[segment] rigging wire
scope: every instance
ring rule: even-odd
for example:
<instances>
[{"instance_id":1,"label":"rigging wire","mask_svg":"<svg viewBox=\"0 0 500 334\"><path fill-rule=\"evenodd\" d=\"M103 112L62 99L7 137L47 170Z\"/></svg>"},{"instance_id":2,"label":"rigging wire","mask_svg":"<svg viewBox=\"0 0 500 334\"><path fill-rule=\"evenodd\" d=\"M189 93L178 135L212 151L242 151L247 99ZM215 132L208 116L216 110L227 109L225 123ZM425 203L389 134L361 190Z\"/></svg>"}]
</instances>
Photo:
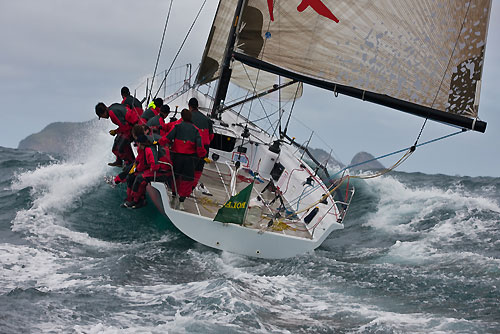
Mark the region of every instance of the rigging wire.
<instances>
[{"instance_id":1,"label":"rigging wire","mask_svg":"<svg viewBox=\"0 0 500 334\"><path fill-rule=\"evenodd\" d=\"M250 120L250 122L254 123L258 122L267 118L268 119L272 116L274 116L277 112L278 114L279 110L277 110L273 112L267 116L267 115L258 119L254 120Z\"/></svg>"},{"instance_id":2,"label":"rigging wire","mask_svg":"<svg viewBox=\"0 0 500 334\"><path fill-rule=\"evenodd\" d=\"M457 37L454 46L453 50L448 60L448 63L441 79L440 85L439 86L437 90L433 101L431 105L431 108L433 108L439 94L440 90L442 86L448 70L450 66L452 59L452 58L455 53L460 37L462 34L463 28L467 19L469 11L471 5L471 1L469 1L467 9L464 17ZM430 111L429 111L426 117L418 135L414 145L412 147L416 147L419 140L425 127L429 117Z\"/></svg>"},{"instance_id":3,"label":"rigging wire","mask_svg":"<svg viewBox=\"0 0 500 334\"><path fill-rule=\"evenodd\" d=\"M274 135L272 136L276 136L276 131L279 125L278 126L279 121L279 117L275 122L270 125L272 126L265 131L269 133L269 131L273 130L272 134ZM278 111L279 113L279 110Z\"/></svg>"},{"instance_id":4,"label":"rigging wire","mask_svg":"<svg viewBox=\"0 0 500 334\"><path fill-rule=\"evenodd\" d=\"M166 32L171 12L172 4L173 4L173 0L171 0L170 4L169 9L165 23L162 37L158 53L154 71L151 84L151 89L149 90L149 94L147 100L147 105L149 105L149 103L154 85L154 81L156 74L160 58Z\"/></svg>"},{"instance_id":5,"label":"rigging wire","mask_svg":"<svg viewBox=\"0 0 500 334\"><path fill-rule=\"evenodd\" d=\"M135 90L137 90L147 83L150 78L151 77L146 77L143 81L136 86ZM185 69L185 65L181 65L183 66L179 66L172 68L172 71L175 71L180 69L181 68ZM154 77L160 77L158 76L163 75L163 73L159 73ZM166 72L166 69L165 71L162 72Z\"/></svg>"},{"instance_id":6,"label":"rigging wire","mask_svg":"<svg viewBox=\"0 0 500 334\"><path fill-rule=\"evenodd\" d=\"M261 70L258 70L255 85L254 84L251 79L249 74L244 64L242 62L242 66L248 78L251 85L254 90L253 95L257 95L257 91L256 87L260 71ZM261 97L257 97L257 101L258 100L265 115L269 118L269 117L263 104L260 98ZM252 109L253 99L252 101L251 99L250 104L248 115L246 119L248 120L250 118L250 114ZM271 121L269 119L269 123L272 125Z\"/></svg>"},{"instance_id":7,"label":"rigging wire","mask_svg":"<svg viewBox=\"0 0 500 334\"><path fill-rule=\"evenodd\" d=\"M204 0L204 1L188 31L184 39L171 64L164 78L160 84L156 93L155 94L154 98L156 98L166 80L167 77L170 72L170 71L174 64L182 49L194 26L198 19L207 1L208 0Z\"/></svg>"},{"instance_id":8,"label":"rigging wire","mask_svg":"<svg viewBox=\"0 0 500 334\"><path fill-rule=\"evenodd\" d=\"M387 154L370 159L363 162L347 166L331 176L328 181L333 182L336 176L346 171L350 168L356 167L367 163L373 161L382 159L399 153L406 152L394 165L377 173L368 175L364 175L352 176L350 175L344 176L337 182L341 183L350 178L368 179L380 176L385 174L393 170L399 166L411 156L414 151L413 146L412 146ZM433 139L416 145L416 147L422 146L442 140L446 139L453 136L466 132L467 131L462 129L456 132ZM305 194L305 198L309 195L314 191L320 187L320 185L317 185ZM290 200L290 205L294 205L297 198ZM335 187L335 189L329 191L329 194L333 193L338 187ZM326 196L324 198L322 197L320 201L322 201Z\"/></svg>"}]
</instances>

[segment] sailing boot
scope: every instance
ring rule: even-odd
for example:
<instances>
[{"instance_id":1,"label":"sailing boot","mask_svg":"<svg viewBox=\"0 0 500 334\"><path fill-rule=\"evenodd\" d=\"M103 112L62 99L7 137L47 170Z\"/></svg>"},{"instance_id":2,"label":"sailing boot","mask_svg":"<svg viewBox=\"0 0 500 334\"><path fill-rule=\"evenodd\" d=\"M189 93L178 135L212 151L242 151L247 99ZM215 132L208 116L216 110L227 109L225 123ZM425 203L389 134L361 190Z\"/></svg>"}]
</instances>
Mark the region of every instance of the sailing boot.
<instances>
[{"instance_id":1,"label":"sailing boot","mask_svg":"<svg viewBox=\"0 0 500 334\"><path fill-rule=\"evenodd\" d=\"M123 160L122 160L118 158L113 162L108 163L108 166L115 167L122 167L123 165Z\"/></svg>"},{"instance_id":2,"label":"sailing boot","mask_svg":"<svg viewBox=\"0 0 500 334\"><path fill-rule=\"evenodd\" d=\"M130 194L127 198L126 202L124 204L123 202L123 207L128 208L136 208L137 205L138 207L141 198L140 194L131 190L130 193Z\"/></svg>"},{"instance_id":3,"label":"sailing boot","mask_svg":"<svg viewBox=\"0 0 500 334\"><path fill-rule=\"evenodd\" d=\"M145 198L142 199L135 203L134 204L132 207L134 209L142 208L142 207L146 206L147 203Z\"/></svg>"},{"instance_id":4,"label":"sailing boot","mask_svg":"<svg viewBox=\"0 0 500 334\"><path fill-rule=\"evenodd\" d=\"M178 205L176 209L184 211L185 207L184 209L184 203L185 197L179 197Z\"/></svg>"},{"instance_id":5,"label":"sailing boot","mask_svg":"<svg viewBox=\"0 0 500 334\"><path fill-rule=\"evenodd\" d=\"M127 201L121 205L123 206L121 207L128 208L132 208L138 203L136 203L132 201Z\"/></svg>"},{"instance_id":6,"label":"sailing boot","mask_svg":"<svg viewBox=\"0 0 500 334\"><path fill-rule=\"evenodd\" d=\"M204 184L200 182L197 187L202 194L208 196L213 196L208 189L208 188L205 187Z\"/></svg>"},{"instance_id":7,"label":"sailing boot","mask_svg":"<svg viewBox=\"0 0 500 334\"><path fill-rule=\"evenodd\" d=\"M132 191L128 186L127 188L127 196L125 200L121 205L122 208L126 208L130 206L127 206L127 203L132 203L133 201Z\"/></svg>"}]
</instances>

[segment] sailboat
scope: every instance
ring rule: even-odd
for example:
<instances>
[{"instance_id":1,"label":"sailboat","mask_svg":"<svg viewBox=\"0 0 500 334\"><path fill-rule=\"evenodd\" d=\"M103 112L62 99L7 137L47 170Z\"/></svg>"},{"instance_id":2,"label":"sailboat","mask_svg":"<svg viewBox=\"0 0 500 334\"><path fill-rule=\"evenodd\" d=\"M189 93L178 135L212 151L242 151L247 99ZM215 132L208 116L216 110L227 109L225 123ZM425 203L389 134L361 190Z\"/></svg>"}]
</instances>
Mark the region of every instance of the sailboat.
<instances>
[{"instance_id":1,"label":"sailboat","mask_svg":"<svg viewBox=\"0 0 500 334\"><path fill-rule=\"evenodd\" d=\"M197 97L201 109L212 119L215 136L210 147L209 163L205 167L200 181L205 188L187 199L182 210L171 204L173 189L160 182L152 182L148 190L149 196L159 210L186 236L208 247L253 257L269 259L282 259L313 251L333 232L341 229L355 191L352 185L344 185L342 193L338 192L341 181L346 179L348 171L334 180L330 180L326 163L318 161L310 152L307 144L300 144L282 128L280 119L274 133L269 133L235 109L236 105L249 102L271 92L279 92L281 98L295 99L302 94L303 83L453 126L463 130L485 132L486 122L478 118L479 100L491 0L450 1L446 0L361 1L357 0L220 0L194 85L189 85L165 103L185 106L190 98ZM230 83L247 90L252 94L234 105L225 102ZM214 95L203 93L200 88L213 82L217 83ZM239 210L236 217L220 219L225 209ZM408 152L414 152L416 144Z\"/></svg>"}]
</instances>

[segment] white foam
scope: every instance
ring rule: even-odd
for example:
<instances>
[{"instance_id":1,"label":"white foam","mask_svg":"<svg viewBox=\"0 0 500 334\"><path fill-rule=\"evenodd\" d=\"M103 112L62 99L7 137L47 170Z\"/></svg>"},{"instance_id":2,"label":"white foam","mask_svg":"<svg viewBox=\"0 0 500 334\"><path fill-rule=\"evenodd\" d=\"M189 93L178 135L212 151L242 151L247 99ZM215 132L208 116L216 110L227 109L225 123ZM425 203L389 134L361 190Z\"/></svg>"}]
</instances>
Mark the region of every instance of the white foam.
<instances>
[{"instance_id":1,"label":"white foam","mask_svg":"<svg viewBox=\"0 0 500 334\"><path fill-rule=\"evenodd\" d=\"M472 325L474 328L474 322L461 319L442 317L435 317L431 315L422 313L410 313L410 314L390 312L386 312L378 310L372 310L365 308L362 312L365 317L374 319L359 328L354 332L363 333L375 331L384 331L384 328L390 332L419 333L432 333L436 334L455 333L458 326L462 328L465 333Z\"/></svg>"},{"instance_id":2,"label":"white foam","mask_svg":"<svg viewBox=\"0 0 500 334\"><path fill-rule=\"evenodd\" d=\"M422 263L429 261L439 261L444 257L460 257L460 251L443 250L444 246L453 246L449 248L460 249L460 244L465 240L472 240L479 245L489 243L483 237L489 233L497 233L497 226L498 220L479 220L474 213L482 211L500 213L500 208L494 200L473 194L458 183L446 190L433 187L410 188L394 178L390 176L367 181L381 197L376 212L370 214L366 225L383 232L388 236L394 235L398 238L405 236L419 239L414 241L402 242L396 241L382 261L413 264ZM434 225L422 230L418 224L427 219L435 219ZM480 248L474 259L492 264L490 259L481 255ZM441 219L438 215L444 212L454 212L446 219Z\"/></svg>"},{"instance_id":3,"label":"white foam","mask_svg":"<svg viewBox=\"0 0 500 334\"><path fill-rule=\"evenodd\" d=\"M2 283L0 286L0 293L5 293L17 288L25 289L34 287L42 291L46 291L50 290L49 286L64 288L72 285L72 281L67 279L70 275L58 272L63 267L57 255L51 252L37 249L22 245L0 244L0 262L2 266L2 270L0 270L0 280Z\"/></svg>"},{"instance_id":4,"label":"white foam","mask_svg":"<svg viewBox=\"0 0 500 334\"><path fill-rule=\"evenodd\" d=\"M406 233L410 234L417 233L421 233L413 228L413 224L421 222L425 218L432 217L434 212L445 211L455 211L456 217L450 220L451 226L447 226L454 231L466 217L468 215L475 210L479 210L492 211L496 213L500 213L500 208L494 200L480 196L470 194L460 187L453 189L443 190L435 187L425 188L410 188L391 177L384 177L377 180L372 180L368 181L370 185L374 187L380 196L380 200L377 206L377 211L370 214L366 225L376 229L380 229L389 234L395 234ZM489 225L493 222L482 221L476 222L477 226L484 224Z\"/></svg>"},{"instance_id":5,"label":"white foam","mask_svg":"<svg viewBox=\"0 0 500 334\"><path fill-rule=\"evenodd\" d=\"M106 160L109 156L110 144L109 138L101 134L95 137L93 142L88 143L88 146L82 146L81 155L77 149L71 160L51 164L46 166L42 166L33 171L29 171L18 174L12 184L12 190L19 190L28 187L32 187L32 196L34 197L33 208L40 208L46 211L51 210L63 211L68 208L84 193L99 183L107 169Z\"/></svg>"},{"instance_id":6,"label":"white foam","mask_svg":"<svg viewBox=\"0 0 500 334\"><path fill-rule=\"evenodd\" d=\"M0 246L0 259L4 269L0 274L1 281L5 283L1 287L8 290L18 287L35 287L42 290L62 289L66 287L89 283L80 279L80 273L63 273L65 267L73 266L77 260L83 267L88 259L80 258L74 258L68 244L84 245L99 249L110 249L115 248L119 245L93 238L86 233L77 232L67 227L64 218L64 214L78 205L81 197L99 186L104 174L109 171L106 162L110 155L112 138L106 132L102 124L94 128L89 129L94 135L81 139L80 145L74 149L75 154L66 161L61 161L39 167L32 171L21 171L15 176L11 186L11 190L19 190L30 187L32 202L30 208L18 211L12 222L12 231L25 233L25 239L29 240L36 248L6 244ZM62 240L68 240L72 243L63 243Z\"/></svg>"},{"instance_id":7,"label":"white foam","mask_svg":"<svg viewBox=\"0 0 500 334\"><path fill-rule=\"evenodd\" d=\"M425 262L431 260L431 257L435 256L439 251L428 244L428 243L420 241L402 242L398 240L390 249L388 254L383 257L382 261L392 263L417 264Z\"/></svg>"},{"instance_id":8,"label":"white foam","mask_svg":"<svg viewBox=\"0 0 500 334\"><path fill-rule=\"evenodd\" d=\"M297 274L269 276L258 273L271 270L272 263L236 256L230 253L200 252L189 250L189 258L200 260L194 266L197 270L214 271L211 279L178 284L160 283L147 286L133 285L92 285L92 292L114 295L120 299L123 310L119 309L94 323L75 326L70 323L57 326L63 331L72 330L78 333L160 333L167 332L184 333L198 330L212 332L217 330L240 332L248 331L255 333L289 333L294 327L298 330L304 326L317 329L336 328L343 317L355 319L357 326L353 331L362 333L371 330L386 329L392 332L433 333L453 333L454 328L472 328L474 324L465 320L442 317L424 313L401 313L393 310L391 305L384 306L373 302L365 296L360 296L354 291L346 291L345 284L329 274L327 269L311 283L305 275ZM317 263L298 263L302 266L316 268ZM263 313L268 309L273 320L269 321ZM244 318L250 319L255 323L249 328ZM40 328L50 329L51 324L47 323Z\"/></svg>"},{"instance_id":9,"label":"white foam","mask_svg":"<svg viewBox=\"0 0 500 334\"><path fill-rule=\"evenodd\" d=\"M367 224L369 226L382 229L388 232L394 231L401 232L405 230L411 233L411 224L400 226L401 222L411 220L410 222L420 221L424 217L441 208L445 208L449 210L472 210L476 209L489 210L500 213L500 208L496 202L488 198L473 195L464 190L462 187L457 185L454 189L443 190L436 187L418 188L410 188L394 178L389 176L373 179L365 181L378 193L380 199L376 212L372 214Z\"/></svg>"},{"instance_id":10,"label":"white foam","mask_svg":"<svg viewBox=\"0 0 500 334\"><path fill-rule=\"evenodd\" d=\"M89 245L104 246L109 244L93 240L86 234L69 230L64 225L62 214L78 205L81 197L92 190L102 182L103 177L108 170L106 162L109 158L112 138L107 135L102 126L90 129L96 134L87 138L81 138L81 145L74 150L75 154L67 161L62 161L39 167L32 171L27 171L17 174L11 186L14 191L30 187L33 200L30 209L18 211L12 223L14 231L28 232L35 236L31 238L43 237L45 242L49 238L55 238L61 237L69 238L76 242Z\"/></svg>"}]
</instances>

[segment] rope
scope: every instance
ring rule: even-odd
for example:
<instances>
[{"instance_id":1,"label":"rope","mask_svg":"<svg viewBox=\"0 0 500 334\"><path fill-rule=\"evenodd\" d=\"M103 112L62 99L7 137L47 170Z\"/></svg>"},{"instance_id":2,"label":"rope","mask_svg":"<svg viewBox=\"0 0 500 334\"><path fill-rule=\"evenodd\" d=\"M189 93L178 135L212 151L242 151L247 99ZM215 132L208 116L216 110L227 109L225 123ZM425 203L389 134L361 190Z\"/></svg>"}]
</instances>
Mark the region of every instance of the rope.
<instances>
[{"instance_id":1,"label":"rope","mask_svg":"<svg viewBox=\"0 0 500 334\"><path fill-rule=\"evenodd\" d=\"M154 71L151 84L151 89L149 90L149 94L147 100L147 105L149 105L150 97L151 99L151 94L153 89L154 81L156 74L158 66L164 40L166 33L167 27L169 20L170 15L173 2L173 0L171 0L170 4L169 9L165 23L162 37L158 53Z\"/></svg>"},{"instance_id":2,"label":"rope","mask_svg":"<svg viewBox=\"0 0 500 334\"><path fill-rule=\"evenodd\" d=\"M218 212L208 208L207 206L218 207L222 206L221 205L221 204L209 198L205 197L199 197L201 198L197 198L198 202L202 205L204 209L213 214L214 213Z\"/></svg>"},{"instance_id":3,"label":"rope","mask_svg":"<svg viewBox=\"0 0 500 334\"><path fill-rule=\"evenodd\" d=\"M272 116L279 112L279 110L278 110L274 111L274 112L270 114L255 120L251 120L250 122L255 123L265 119L269 119Z\"/></svg>"},{"instance_id":4,"label":"rope","mask_svg":"<svg viewBox=\"0 0 500 334\"><path fill-rule=\"evenodd\" d=\"M339 174L344 171L350 168L365 164L372 161L382 159L402 152L410 150L411 151L414 147L416 148L422 146L442 140L456 135L464 132L467 130L459 130L459 131L443 136L427 141L423 143L412 146L387 154L371 159L367 160L367 161L351 165L334 174L334 176Z\"/></svg>"},{"instance_id":5,"label":"rope","mask_svg":"<svg viewBox=\"0 0 500 334\"><path fill-rule=\"evenodd\" d=\"M183 85L177 89L178 90L168 96L164 97L165 102L166 101L179 94L183 91L184 87L184 85ZM194 73L198 71L199 67L199 65L194 72L191 75L188 79L189 80L191 80L194 75ZM178 83L187 81L185 79L183 80L178 82Z\"/></svg>"},{"instance_id":6,"label":"rope","mask_svg":"<svg viewBox=\"0 0 500 334\"><path fill-rule=\"evenodd\" d=\"M205 5L207 0L204 0L204 1L195 18L182 43L173 60L170 66L157 91L155 94L154 98L156 98L162 87L169 73L181 51L194 26L198 19L201 12Z\"/></svg>"},{"instance_id":7,"label":"rope","mask_svg":"<svg viewBox=\"0 0 500 334\"><path fill-rule=\"evenodd\" d=\"M324 196L318 201L311 206L307 208L307 210L316 205L322 201L336 190L346 179L350 178L365 179L369 179L381 176L393 170L398 167L404 162L408 159L415 150L413 146L412 146L387 154L355 164L347 166L336 173L328 180L333 183L335 177L339 174L344 172L350 168L356 167L367 163L375 160L379 160L402 152L406 152L393 166L377 173L368 175L350 176L344 176L340 179L339 183L335 188L331 190ZM443 136L430 140L420 144L415 145L415 147L419 147L445 139L456 135L465 132L465 130L461 130L456 132ZM304 194L301 194L301 197L306 197L320 187L319 185L314 187ZM298 199L297 197L288 203L293 206Z\"/></svg>"}]
</instances>

